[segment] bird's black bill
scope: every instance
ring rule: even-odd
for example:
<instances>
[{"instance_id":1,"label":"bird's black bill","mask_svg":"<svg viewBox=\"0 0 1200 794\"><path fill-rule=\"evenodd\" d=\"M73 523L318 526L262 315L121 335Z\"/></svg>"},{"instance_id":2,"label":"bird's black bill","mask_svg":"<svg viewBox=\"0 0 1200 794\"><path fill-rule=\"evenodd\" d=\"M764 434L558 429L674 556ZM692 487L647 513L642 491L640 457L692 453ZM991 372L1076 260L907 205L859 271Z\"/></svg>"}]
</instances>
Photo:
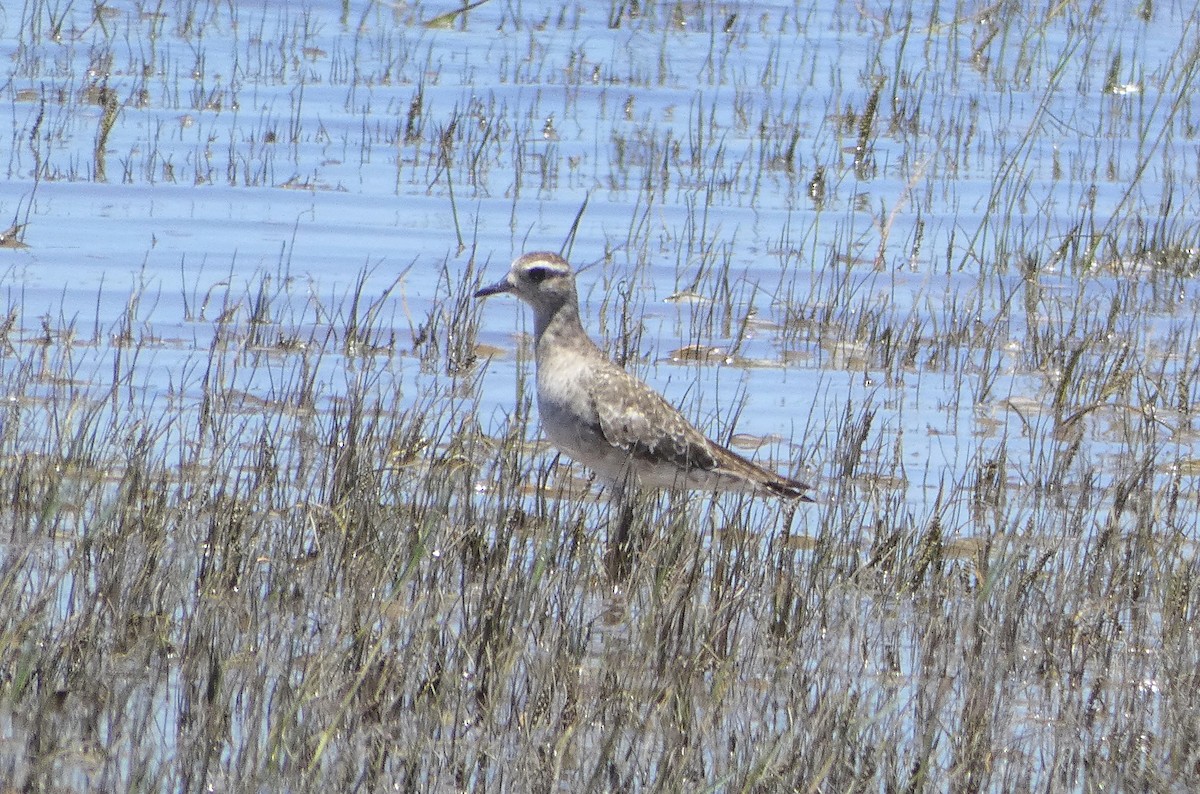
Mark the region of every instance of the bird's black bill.
<instances>
[{"instance_id":1,"label":"bird's black bill","mask_svg":"<svg viewBox=\"0 0 1200 794\"><path fill-rule=\"evenodd\" d=\"M506 292L511 291L512 287L508 282L506 278L494 284L480 289L474 293L474 298L482 298Z\"/></svg>"}]
</instances>

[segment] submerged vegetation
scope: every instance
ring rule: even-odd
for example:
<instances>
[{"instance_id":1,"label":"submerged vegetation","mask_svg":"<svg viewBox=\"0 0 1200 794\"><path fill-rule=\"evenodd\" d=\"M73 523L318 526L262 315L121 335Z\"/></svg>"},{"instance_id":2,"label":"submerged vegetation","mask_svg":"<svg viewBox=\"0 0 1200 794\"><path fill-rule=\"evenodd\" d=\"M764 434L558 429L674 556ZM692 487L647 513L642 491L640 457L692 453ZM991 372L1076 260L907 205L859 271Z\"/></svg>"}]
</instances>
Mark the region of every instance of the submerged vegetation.
<instances>
[{"instance_id":1,"label":"submerged vegetation","mask_svg":"<svg viewBox=\"0 0 1200 794\"><path fill-rule=\"evenodd\" d=\"M0 210L14 216L0 246L0 737L0 777L14 790L728 790L751 791L1118 789L1183 790L1200 785L1200 697L1197 404L1200 381L1194 14L1158 5L966 8L962 5L631 3L521 10L521 4L272 6L198 2L72 5L39 0L3 13L10 143ZM638 503L633 564L616 578L606 565L609 506L601 488L539 441L520 321L469 300L484 273L533 241L546 248L568 234L590 318L616 359L648 376L717 437L818 485L819 503L795 508L739 495L655 494Z\"/></svg>"}]
</instances>

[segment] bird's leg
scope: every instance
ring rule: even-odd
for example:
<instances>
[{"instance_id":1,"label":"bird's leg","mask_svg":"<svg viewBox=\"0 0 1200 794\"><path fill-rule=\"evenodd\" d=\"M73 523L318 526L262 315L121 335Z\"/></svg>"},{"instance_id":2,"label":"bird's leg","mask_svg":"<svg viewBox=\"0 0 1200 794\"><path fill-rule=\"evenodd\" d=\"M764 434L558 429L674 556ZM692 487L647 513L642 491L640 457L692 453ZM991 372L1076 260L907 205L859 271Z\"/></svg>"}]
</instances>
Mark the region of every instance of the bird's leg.
<instances>
[{"instance_id":1,"label":"bird's leg","mask_svg":"<svg viewBox=\"0 0 1200 794\"><path fill-rule=\"evenodd\" d=\"M630 477L626 476L614 483L610 506L608 547L605 554L607 571L611 581L618 584L627 580L631 572L635 544L632 529L636 490L630 481Z\"/></svg>"}]
</instances>

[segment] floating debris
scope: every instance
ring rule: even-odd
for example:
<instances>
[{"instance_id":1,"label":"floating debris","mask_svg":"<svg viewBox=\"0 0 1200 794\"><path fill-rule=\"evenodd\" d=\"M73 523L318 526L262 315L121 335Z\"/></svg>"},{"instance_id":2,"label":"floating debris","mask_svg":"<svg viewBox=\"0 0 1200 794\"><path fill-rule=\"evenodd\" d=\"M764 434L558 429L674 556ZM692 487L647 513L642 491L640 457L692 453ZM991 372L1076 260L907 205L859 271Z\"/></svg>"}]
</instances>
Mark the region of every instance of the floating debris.
<instances>
[{"instance_id":1,"label":"floating debris","mask_svg":"<svg viewBox=\"0 0 1200 794\"><path fill-rule=\"evenodd\" d=\"M733 362L733 357L729 356L723 348L713 347L698 344L694 344L673 350L667 355L667 360L677 363L692 362L719 364L726 364Z\"/></svg>"},{"instance_id":2,"label":"floating debris","mask_svg":"<svg viewBox=\"0 0 1200 794\"><path fill-rule=\"evenodd\" d=\"M701 294L690 289L674 293L663 300L669 303L712 303L711 299Z\"/></svg>"},{"instance_id":3,"label":"floating debris","mask_svg":"<svg viewBox=\"0 0 1200 794\"><path fill-rule=\"evenodd\" d=\"M8 229L0 234L0 248L15 249L23 249L30 247L20 239L18 238L26 224L14 224Z\"/></svg>"}]
</instances>

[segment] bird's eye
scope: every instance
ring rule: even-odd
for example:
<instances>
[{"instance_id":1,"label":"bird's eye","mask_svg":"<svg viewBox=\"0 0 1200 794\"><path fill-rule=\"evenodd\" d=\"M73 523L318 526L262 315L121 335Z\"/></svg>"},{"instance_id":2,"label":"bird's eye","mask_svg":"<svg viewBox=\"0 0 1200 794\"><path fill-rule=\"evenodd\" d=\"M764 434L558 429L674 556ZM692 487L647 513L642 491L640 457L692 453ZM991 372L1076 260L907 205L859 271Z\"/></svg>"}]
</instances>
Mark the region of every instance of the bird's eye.
<instances>
[{"instance_id":1,"label":"bird's eye","mask_svg":"<svg viewBox=\"0 0 1200 794\"><path fill-rule=\"evenodd\" d=\"M527 276L530 281L536 284L542 282L551 275L552 272L550 268L540 266L531 268L527 272Z\"/></svg>"}]
</instances>

